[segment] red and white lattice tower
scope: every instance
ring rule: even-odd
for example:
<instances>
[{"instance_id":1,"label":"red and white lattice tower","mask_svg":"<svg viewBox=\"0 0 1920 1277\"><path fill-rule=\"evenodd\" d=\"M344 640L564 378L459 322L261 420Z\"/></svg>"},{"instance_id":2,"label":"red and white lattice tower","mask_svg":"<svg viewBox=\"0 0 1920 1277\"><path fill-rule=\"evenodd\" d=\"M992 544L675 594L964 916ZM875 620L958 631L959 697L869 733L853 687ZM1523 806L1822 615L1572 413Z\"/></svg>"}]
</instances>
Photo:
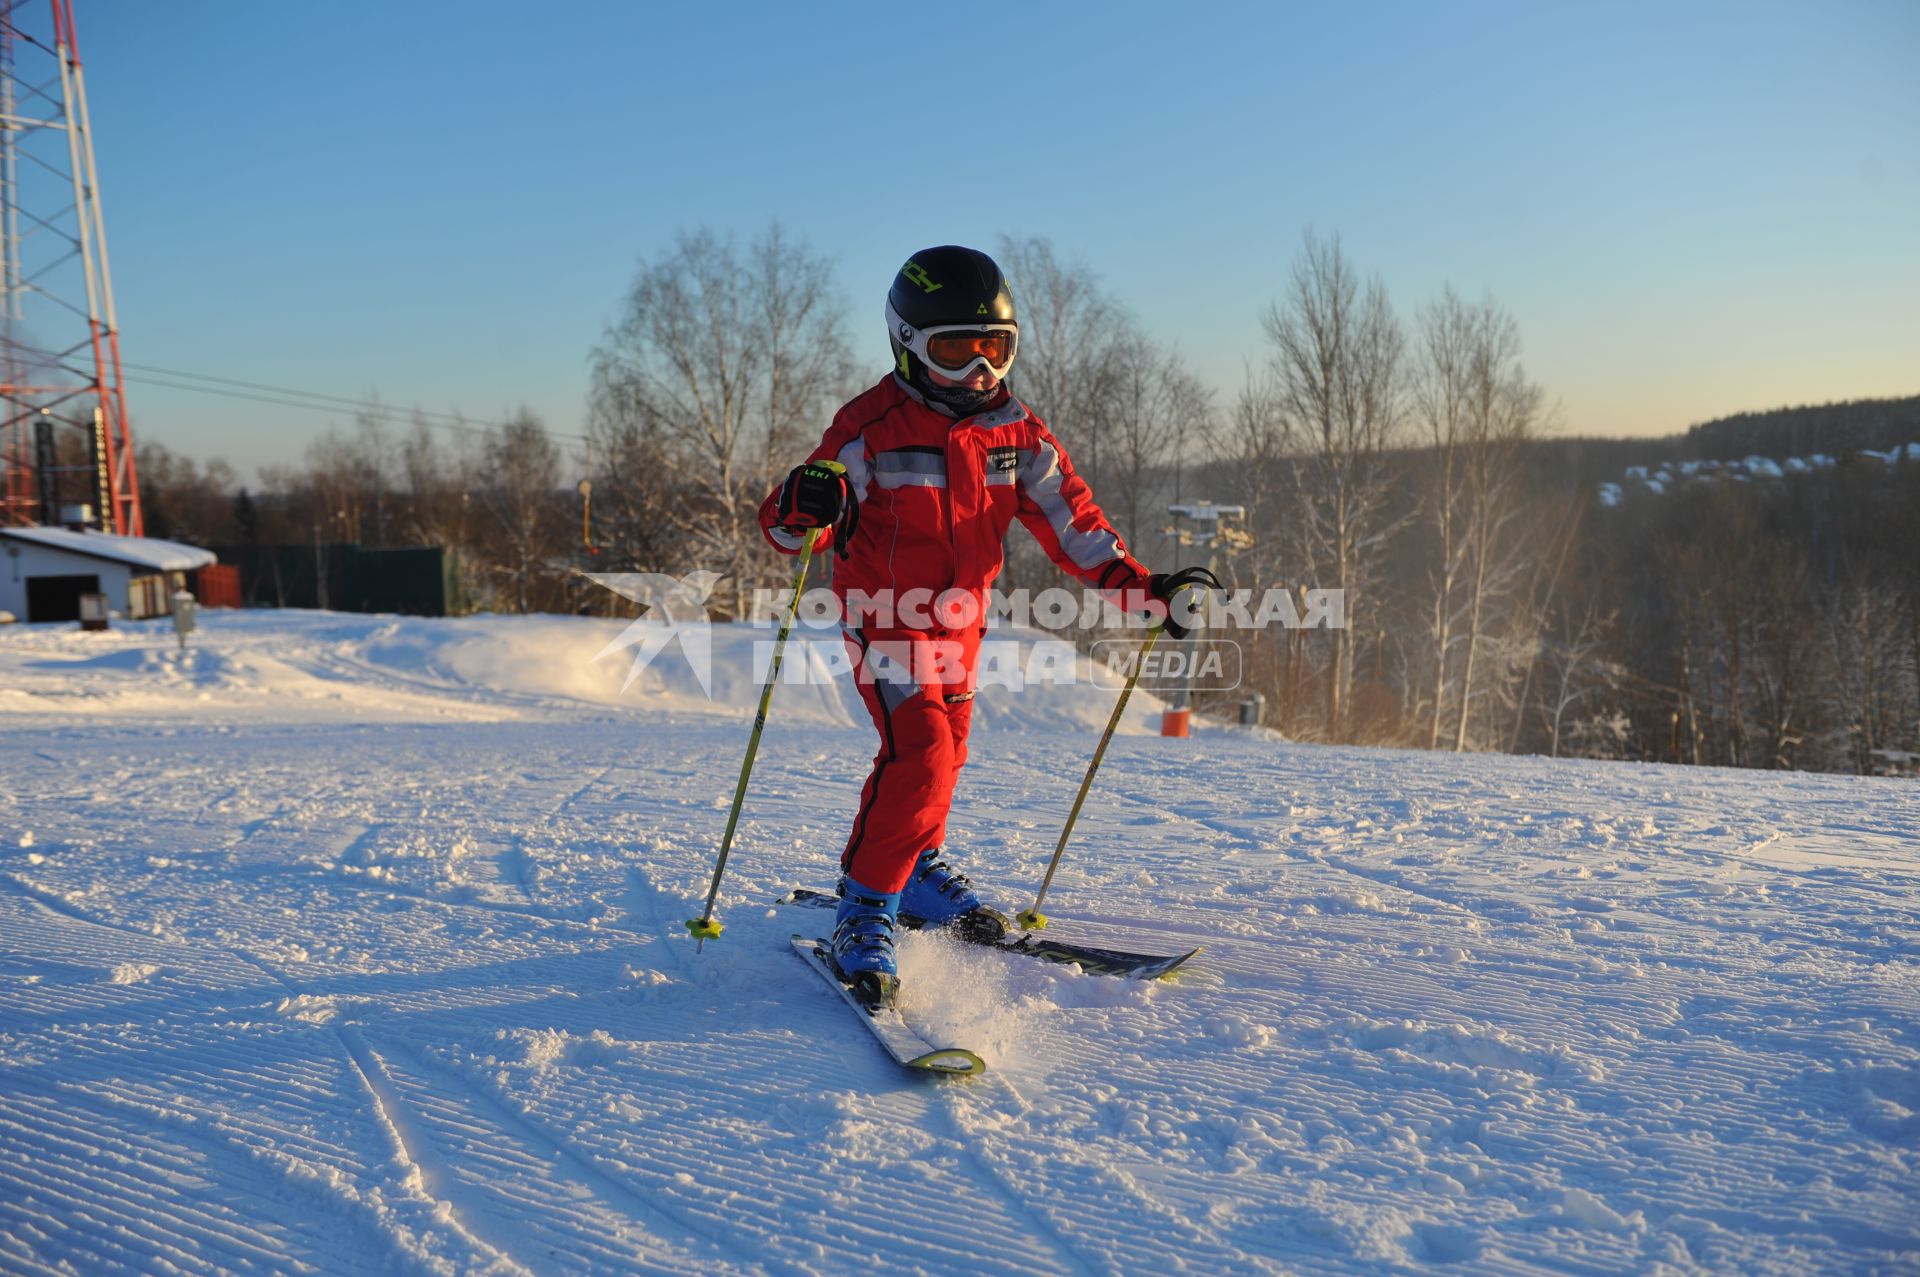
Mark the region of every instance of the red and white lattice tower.
<instances>
[{"instance_id":1,"label":"red and white lattice tower","mask_svg":"<svg viewBox=\"0 0 1920 1277\"><path fill-rule=\"evenodd\" d=\"M72 0L0 0L0 466L0 526L83 521L109 532L138 536L144 530L121 371L118 333L83 75L75 37Z\"/></svg>"}]
</instances>

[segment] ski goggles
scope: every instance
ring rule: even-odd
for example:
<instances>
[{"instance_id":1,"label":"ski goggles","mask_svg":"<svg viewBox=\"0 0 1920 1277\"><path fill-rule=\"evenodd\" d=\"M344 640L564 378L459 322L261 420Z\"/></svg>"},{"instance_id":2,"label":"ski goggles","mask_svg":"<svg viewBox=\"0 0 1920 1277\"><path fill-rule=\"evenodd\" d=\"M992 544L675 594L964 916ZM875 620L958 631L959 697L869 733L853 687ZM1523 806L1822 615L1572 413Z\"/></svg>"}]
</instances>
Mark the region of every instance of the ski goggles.
<instances>
[{"instance_id":1,"label":"ski goggles","mask_svg":"<svg viewBox=\"0 0 1920 1277\"><path fill-rule=\"evenodd\" d=\"M954 324L916 328L900 318L889 303L887 310L888 323L895 339L931 367L954 380L963 379L982 367L996 378L1004 378L1018 351L1018 327L1004 324Z\"/></svg>"}]
</instances>

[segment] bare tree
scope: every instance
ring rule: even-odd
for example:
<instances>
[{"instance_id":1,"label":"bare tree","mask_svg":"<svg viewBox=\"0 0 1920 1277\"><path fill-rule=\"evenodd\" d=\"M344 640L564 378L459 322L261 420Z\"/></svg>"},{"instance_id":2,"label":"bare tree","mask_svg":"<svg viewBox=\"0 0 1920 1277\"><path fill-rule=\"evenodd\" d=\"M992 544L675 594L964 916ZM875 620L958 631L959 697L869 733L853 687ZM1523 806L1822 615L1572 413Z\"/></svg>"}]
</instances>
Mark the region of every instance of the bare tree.
<instances>
[{"instance_id":1,"label":"bare tree","mask_svg":"<svg viewBox=\"0 0 1920 1277\"><path fill-rule=\"evenodd\" d=\"M1292 517L1296 471L1290 434L1271 368L1248 364L1241 389L1206 439L1211 461L1206 473L1228 500L1244 507L1241 544L1229 561L1223 579L1232 589L1293 586L1304 580L1304 568L1294 555L1285 529ZM1300 732L1308 665L1314 651L1306 631L1272 626L1250 636L1244 648L1246 684L1272 698L1271 721L1288 733Z\"/></svg>"},{"instance_id":2,"label":"bare tree","mask_svg":"<svg viewBox=\"0 0 1920 1277\"><path fill-rule=\"evenodd\" d=\"M1438 301L1420 312L1417 362L1412 395L1416 416L1434 457L1424 509L1431 537L1430 679L1426 689L1428 717L1425 745L1431 750L1439 747L1445 711L1452 698L1448 678L1453 650L1456 598L1466 561L1460 527L1463 495L1461 452L1468 429L1472 356L1476 325L1472 315L1449 286Z\"/></svg>"},{"instance_id":3,"label":"bare tree","mask_svg":"<svg viewBox=\"0 0 1920 1277\"><path fill-rule=\"evenodd\" d=\"M1130 318L1102 289L1097 274L1083 262L1061 262L1048 238L1001 236L996 258L1013 286L1020 315L1020 353L1012 381L1015 392L1046 419L1071 431L1076 424L1094 422L1107 389L1106 380L1115 365L1110 348L1131 324ZM1094 431L1077 451L1082 474L1099 492L1102 460L1099 434Z\"/></svg>"},{"instance_id":4,"label":"bare tree","mask_svg":"<svg viewBox=\"0 0 1920 1277\"><path fill-rule=\"evenodd\" d=\"M361 537L361 526L368 503L369 493L365 480L363 459L353 440L343 437L331 426L324 435L308 447L306 475L314 505L314 540L358 542Z\"/></svg>"},{"instance_id":5,"label":"bare tree","mask_svg":"<svg viewBox=\"0 0 1920 1277\"><path fill-rule=\"evenodd\" d=\"M764 404L766 435L758 495L764 496L775 480L800 459L796 454L810 449L824 431L826 416L852 391L856 365L843 335L831 264L791 241L776 222L749 249L751 280L758 291L750 318L762 326L766 349Z\"/></svg>"},{"instance_id":6,"label":"bare tree","mask_svg":"<svg viewBox=\"0 0 1920 1277\"><path fill-rule=\"evenodd\" d=\"M1525 649L1518 689L1511 696L1512 724L1505 746L1508 752L1519 752L1540 655L1552 644L1548 636L1556 616L1572 611L1582 598L1590 598L1593 581L1571 601L1565 597L1571 584L1569 566L1582 534L1589 507L1587 499L1577 493L1529 492L1530 513L1518 537L1529 563L1528 582L1512 605L1514 637ZM1604 629L1612 631L1612 621Z\"/></svg>"},{"instance_id":7,"label":"bare tree","mask_svg":"<svg viewBox=\"0 0 1920 1277\"><path fill-rule=\"evenodd\" d=\"M137 445L137 463L147 535L205 546L223 545L235 532L232 516L237 477L228 462L218 458L200 467L192 458L172 452L160 444L143 438Z\"/></svg>"},{"instance_id":8,"label":"bare tree","mask_svg":"<svg viewBox=\"0 0 1920 1277\"><path fill-rule=\"evenodd\" d=\"M357 434L355 460L364 495L366 518L359 538L363 543L379 546L389 545L392 534L389 521L392 494L390 478L395 468L395 450L387 432L384 413L362 412L356 415Z\"/></svg>"},{"instance_id":9,"label":"bare tree","mask_svg":"<svg viewBox=\"0 0 1920 1277\"><path fill-rule=\"evenodd\" d=\"M1092 437L1105 440L1111 461L1109 490L1117 497L1107 507L1117 513L1127 544L1141 548L1142 516L1161 489L1164 471L1186 464L1186 455L1207 432L1206 424L1211 412L1211 392L1188 370L1177 352L1159 345L1130 322L1104 350L1105 366L1089 423Z\"/></svg>"},{"instance_id":10,"label":"bare tree","mask_svg":"<svg viewBox=\"0 0 1920 1277\"><path fill-rule=\"evenodd\" d=\"M1541 711L1549 726L1549 756L1559 758L1568 715L1578 709L1586 700L1613 687L1619 670L1603 657L1618 613L1601 611L1599 600L1589 599L1581 608L1563 610L1557 640L1546 644L1552 682L1546 689Z\"/></svg>"},{"instance_id":11,"label":"bare tree","mask_svg":"<svg viewBox=\"0 0 1920 1277\"><path fill-rule=\"evenodd\" d=\"M1899 722L1902 705L1900 667L1904 659L1901 600L1895 591L1879 582L1861 581L1840 592L1823 606L1830 674L1825 683L1833 704L1833 717L1843 728L1848 763L1862 775L1875 771L1876 754L1900 738Z\"/></svg>"},{"instance_id":12,"label":"bare tree","mask_svg":"<svg viewBox=\"0 0 1920 1277\"><path fill-rule=\"evenodd\" d=\"M675 507L684 495L675 491L674 465L666 442L644 414L623 410L618 403L607 403L604 386L591 403L588 428L588 476L593 485L592 528L594 543L607 558L601 570L670 572L685 566L675 562L680 542L677 526L682 520Z\"/></svg>"},{"instance_id":13,"label":"bare tree","mask_svg":"<svg viewBox=\"0 0 1920 1277\"><path fill-rule=\"evenodd\" d=\"M479 464L461 434L451 439L435 432L423 416L415 415L409 436L399 445L401 469L407 484L407 508L405 531L415 544L465 548L473 543L471 495L475 488Z\"/></svg>"},{"instance_id":14,"label":"bare tree","mask_svg":"<svg viewBox=\"0 0 1920 1277\"><path fill-rule=\"evenodd\" d=\"M561 541L557 517L562 507L558 499L560 454L540 420L524 407L489 435L476 491L498 547L490 557L506 580L516 611L523 613L533 610L539 574Z\"/></svg>"},{"instance_id":15,"label":"bare tree","mask_svg":"<svg viewBox=\"0 0 1920 1277\"><path fill-rule=\"evenodd\" d=\"M1454 749L1466 749L1478 691L1477 662L1496 623L1496 611L1513 601L1535 561L1531 544L1524 536L1526 447L1537 434L1545 394L1526 377L1520 364L1518 330L1511 317L1489 299L1467 313L1468 331L1464 428L1459 437L1460 484L1458 529L1464 560L1464 645Z\"/></svg>"},{"instance_id":16,"label":"bare tree","mask_svg":"<svg viewBox=\"0 0 1920 1277\"><path fill-rule=\"evenodd\" d=\"M1292 435L1298 459L1297 553L1324 582L1346 592L1348 626L1334 632L1327 684L1326 730L1337 739L1348 736L1356 634L1371 606L1365 595L1376 574L1377 561L1400 522L1388 508L1389 483L1383 454L1399 437L1403 413L1403 334L1380 279L1363 285L1336 238L1323 239L1308 231L1284 301L1272 304L1263 321L1272 348L1276 400Z\"/></svg>"},{"instance_id":17,"label":"bare tree","mask_svg":"<svg viewBox=\"0 0 1920 1277\"><path fill-rule=\"evenodd\" d=\"M821 430L836 400L850 387L852 363L831 286L831 265L791 240L776 223L741 253L733 241L705 229L679 236L672 250L651 262L642 261L621 310L593 355L596 415L613 428L660 440L682 498L661 512L686 538L690 560L725 565L737 615L761 572L755 512L777 473Z\"/></svg>"}]
</instances>

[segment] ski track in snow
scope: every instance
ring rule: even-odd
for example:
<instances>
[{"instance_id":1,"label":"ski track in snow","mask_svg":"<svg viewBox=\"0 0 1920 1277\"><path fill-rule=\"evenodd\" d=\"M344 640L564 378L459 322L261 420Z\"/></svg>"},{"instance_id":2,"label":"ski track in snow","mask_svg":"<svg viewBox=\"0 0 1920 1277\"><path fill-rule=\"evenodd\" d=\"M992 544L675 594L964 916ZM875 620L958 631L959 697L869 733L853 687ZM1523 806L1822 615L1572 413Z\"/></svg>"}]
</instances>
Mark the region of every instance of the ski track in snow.
<instances>
[{"instance_id":1,"label":"ski track in snow","mask_svg":"<svg viewBox=\"0 0 1920 1277\"><path fill-rule=\"evenodd\" d=\"M1047 902L1061 937L1155 949L1206 945L1186 971L1159 985L1113 981L911 935L903 944L907 1015L929 1036L980 1050L990 1073L960 1083L903 1076L789 952L787 934L823 928L827 914L770 904L790 885L827 885L872 742L824 701L770 725L718 908L728 930L697 955L681 921L699 911L747 731L743 717L599 689L577 670L506 676L517 642L593 653L603 627L213 614L204 649L181 663L158 628L121 627L110 646L46 626L0 631L0 992L0 1272L598 1272L1374 1273L1913 1272L1920 1262L1920 790L1894 781L1304 747L1224 733L1116 740ZM977 741L951 830L975 874L1013 908L1029 901L1093 740L1097 691L1021 727L1005 703Z\"/></svg>"}]
</instances>

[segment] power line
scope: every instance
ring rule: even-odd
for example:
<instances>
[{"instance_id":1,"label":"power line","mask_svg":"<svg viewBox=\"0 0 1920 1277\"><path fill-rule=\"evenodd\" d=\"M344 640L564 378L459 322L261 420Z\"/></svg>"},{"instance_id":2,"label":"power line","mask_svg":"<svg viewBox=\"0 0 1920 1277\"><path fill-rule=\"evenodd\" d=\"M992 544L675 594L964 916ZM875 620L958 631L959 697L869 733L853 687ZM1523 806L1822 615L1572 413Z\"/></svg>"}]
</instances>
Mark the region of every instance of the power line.
<instances>
[{"instance_id":1,"label":"power line","mask_svg":"<svg viewBox=\"0 0 1920 1277\"><path fill-rule=\"evenodd\" d=\"M324 401L360 409L367 408L383 412L401 411L394 406L365 398L302 390L271 384L123 361L124 368L193 381L210 382L283 396ZM463 414L416 408L405 411L431 418L443 419L460 426L476 424ZM503 423L480 420L477 425L481 427L497 426Z\"/></svg>"},{"instance_id":2,"label":"power line","mask_svg":"<svg viewBox=\"0 0 1920 1277\"><path fill-rule=\"evenodd\" d=\"M403 411L368 402L355 405L337 405L302 401L248 392L187 384L155 378L129 375L126 379L134 383L175 390L339 415L343 407L352 406L358 414L372 417L384 423L402 422L407 419ZM428 427L474 434L487 434L486 427L446 421L429 420L424 422Z\"/></svg>"},{"instance_id":3,"label":"power line","mask_svg":"<svg viewBox=\"0 0 1920 1277\"><path fill-rule=\"evenodd\" d=\"M270 384L123 361L121 367L194 382L206 382L265 394L253 394L129 375L126 380L164 388L312 410L335 412L344 407L386 422L410 422L417 419L430 427L482 435L493 429L505 428L509 423L483 419L473 420L459 413L413 407L404 409L374 400L304 390ZM74 352L49 352L18 342L11 342L11 348L57 366L65 367L64 358ZM548 430L551 437L586 443L586 436Z\"/></svg>"},{"instance_id":4,"label":"power line","mask_svg":"<svg viewBox=\"0 0 1920 1277\"><path fill-rule=\"evenodd\" d=\"M304 402L248 392L185 384L149 377L127 376L129 382L181 391L204 394L338 415L343 406L352 406L357 414L370 417L386 424L408 424L415 420L428 428L484 436L494 429L503 428L510 423L490 422L472 423L471 419L431 420L451 415L391 407L370 401L338 406L322 403ZM584 443L588 442L586 436L548 430L549 437Z\"/></svg>"},{"instance_id":5,"label":"power line","mask_svg":"<svg viewBox=\"0 0 1920 1277\"><path fill-rule=\"evenodd\" d=\"M169 389L301 409L338 414L343 408L389 423L405 424L417 420L430 427L477 435L506 427L510 423L466 418L460 414L417 408L406 409L375 401L123 361L123 367L170 378L218 384L210 385L183 384L180 380L161 380L157 377L128 375L128 381ZM588 440L582 435L548 430L550 437L584 443Z\"/></svg>"}]
</instances>

